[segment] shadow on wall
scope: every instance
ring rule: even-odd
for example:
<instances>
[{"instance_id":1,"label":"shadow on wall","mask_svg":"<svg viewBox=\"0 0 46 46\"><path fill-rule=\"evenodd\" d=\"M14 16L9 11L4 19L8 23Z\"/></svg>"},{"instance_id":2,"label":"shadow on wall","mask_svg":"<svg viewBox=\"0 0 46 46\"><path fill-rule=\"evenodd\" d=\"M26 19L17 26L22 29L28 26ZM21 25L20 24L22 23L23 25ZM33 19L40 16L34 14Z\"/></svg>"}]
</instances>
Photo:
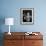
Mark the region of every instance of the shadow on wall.
<instances>
[{"instance_id":1,"label":"shadow on wall","mask_svg":"<svg viewBox=\"0 0 46 46\"><path fill-rule=\"evenodd\" d=\"M5 23L5 17L4 16L0 16L0 33L2 33L2 25L6 24Z\"/></svg>"},{"instance_id":2,"label":"shadow on wall","mask_svg":"<svg viewBox=\"0 0 46 46\"><path fill-rule=\"evenodd\" d=\"M2 26L5 22L5 17L4 16L0 16L0 46L3 46L3 38L4 40L3 35L4 33L2 31Z\"/></svg>"}]
</instances>

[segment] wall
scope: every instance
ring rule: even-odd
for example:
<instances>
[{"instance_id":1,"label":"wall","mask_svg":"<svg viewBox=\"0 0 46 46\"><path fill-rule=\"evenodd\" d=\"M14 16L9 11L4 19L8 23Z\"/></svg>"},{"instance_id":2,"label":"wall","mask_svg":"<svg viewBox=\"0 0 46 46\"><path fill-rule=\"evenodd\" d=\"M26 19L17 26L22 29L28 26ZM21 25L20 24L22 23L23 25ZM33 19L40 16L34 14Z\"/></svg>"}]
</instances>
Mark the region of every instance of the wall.
<instances>
[{"instance_id":1,"label":"wall","mask_svg":"<svg viewBox=\"0 0 46 46\"><path fill-rule=\"evenodd\" d=\"M3 18L3 22L5 18L8 17L13 17L15 20L14 26L11 26L11 32L28 32L26 31L32 32L30 31L34 32L39 31L43 33L44 37L44 46L45 46L46 42L45 43L46 38L45 40L46 36L46 0L0 0L0 5L1 3L0 8L0 19L2 20ZM20 8L34 8L34 24L32 25L24 25L20 24ZM1 21L0 28L0 32L6 32L7 31L8 33L8 26L7 26L3 23Z\"/></svg>"},{"instance_id":2,"label":"wall","mask_svg":"<svg viewBox=\"0 0 46 46\"><path fill-rule=\"evenodd\" d=\"M46 1L45 0L28 0L26 1L26 0L19 0L19 1L18 0L1 0L1 15L0 15L0 18L4 18L5 17L6 18L6 17L13 17L15 20L14 26L11 27L11 29L12 31L41 31L42 32L43 30L46 31L46 28L45 28L46 26L45 25L46 25L46 21L45 20L46 20L46 8L45 5L46 5ZM22 24L20 24L20 8L34 8L34 24L33 25L22 25ZM3 25L1 26L2 27L1 30L2 30L2 32L4 32L7 31L8 27L6 25L3 24ZM13 29L13 28L15 28ZM6 27L7 27L7 28ZM18 29L19 29L19 30ZM45 29L45 30L44 29Z\"/></svg>"}]
</instances>

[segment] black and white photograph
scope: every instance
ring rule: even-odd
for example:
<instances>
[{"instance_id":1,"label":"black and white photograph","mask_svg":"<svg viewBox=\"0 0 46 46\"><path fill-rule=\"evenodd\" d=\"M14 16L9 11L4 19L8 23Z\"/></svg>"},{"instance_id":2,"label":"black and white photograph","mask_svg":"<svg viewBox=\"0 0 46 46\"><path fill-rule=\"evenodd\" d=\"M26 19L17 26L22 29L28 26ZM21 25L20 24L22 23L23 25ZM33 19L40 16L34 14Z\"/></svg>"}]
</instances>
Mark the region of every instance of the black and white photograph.
<instances>
[{"instance_id":1,"label":"black and white photograph","mask_svg":"<svg viewBox=\"0 0 46 46\"><path fill-rule=\"evenodd\" d=\"M21 18L20 19L22 24L33 24L34 22L33 23L34 19L33 21L34 17L34 13L32 12L34 12L34 8L21 8L20 11L21 17L20 15Z\"/></svg>"}]
</instances>

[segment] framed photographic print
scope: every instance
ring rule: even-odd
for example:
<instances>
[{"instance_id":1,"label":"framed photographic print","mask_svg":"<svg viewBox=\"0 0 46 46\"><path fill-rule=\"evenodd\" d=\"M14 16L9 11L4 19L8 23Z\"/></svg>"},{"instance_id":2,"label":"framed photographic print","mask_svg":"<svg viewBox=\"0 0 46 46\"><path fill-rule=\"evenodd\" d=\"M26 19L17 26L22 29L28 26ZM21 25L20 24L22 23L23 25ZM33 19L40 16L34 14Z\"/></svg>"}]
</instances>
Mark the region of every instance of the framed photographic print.
<instances>
[{"instance_id":1,"label":"framed photographic print","mask_svg":"<svg viewBox=\"0 0 46 46\"><path fill-rule=\"evenodd\" d=\"M20 16L21 14L20 18L21 24L33 24L34 22L34 8L21 8L20 11Z\"/></svg>"}]
</instances>

